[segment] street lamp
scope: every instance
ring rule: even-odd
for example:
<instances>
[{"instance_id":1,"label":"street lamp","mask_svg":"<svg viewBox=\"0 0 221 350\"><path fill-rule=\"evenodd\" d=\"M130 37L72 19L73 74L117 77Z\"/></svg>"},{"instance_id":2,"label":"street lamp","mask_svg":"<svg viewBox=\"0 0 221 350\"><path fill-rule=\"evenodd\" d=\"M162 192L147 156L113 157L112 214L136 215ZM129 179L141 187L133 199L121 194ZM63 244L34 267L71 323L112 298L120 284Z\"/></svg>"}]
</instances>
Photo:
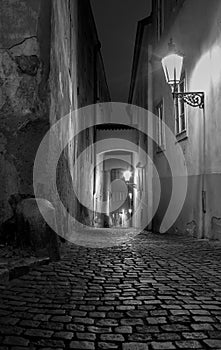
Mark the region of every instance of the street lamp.
<instances>
[{"instance_id":1,"label":"street lamp","mask_svg":"<svg viewBox=\"0 0 221 350\"><path fill-rule=\"evenodd\" d=\"M127 169L124 173L124 178L127 183L130 179L132 175L132 172L128 170Z\"/></svg>"},{"instance_id":2,"label":"street lamp","mask_svg":"<svg viewBox=\"0 0 221 350\"><path fill-rule=\"evenodd\" d=\"M132 172L130 170L126 170L123 174L124 179L126 183L129 187L130 189L130 187L135 188L137 188L137 185L135 183L131 182L130 181L132 176Z\"/></svg>"},{"instance_id":3,"label":"street lamp","mask_svg":"<svg viewBox=\"0 0 221 350\"><path fill-rule=\"evenodd\" d=\"M168 45L169 47L169 51L168 55L164 57L161 61L167 83L171 86L172 90L173 98L177 98L181 99L185 102L193 107L198 107L202 109L204 108L204 92L178 92L177 89L181 77L183 62L183 56L178 53L175 47L175 45L171 39Z\"/></svg>"}]
</instances>

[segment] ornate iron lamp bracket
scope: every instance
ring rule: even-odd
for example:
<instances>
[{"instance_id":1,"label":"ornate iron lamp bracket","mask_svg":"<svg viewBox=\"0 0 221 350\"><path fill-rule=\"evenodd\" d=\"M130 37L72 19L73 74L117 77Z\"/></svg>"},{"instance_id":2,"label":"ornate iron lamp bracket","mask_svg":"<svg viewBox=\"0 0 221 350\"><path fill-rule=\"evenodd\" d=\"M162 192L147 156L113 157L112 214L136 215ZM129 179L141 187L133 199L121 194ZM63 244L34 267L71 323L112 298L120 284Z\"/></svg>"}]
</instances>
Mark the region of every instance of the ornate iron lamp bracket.
<instances>
[{"instance_id":1,"label":"ornate iron lamp bracket","mask_svg":"<svg viewBox=\"0 0 221 350\"><path fill-rule=\"evenodd\" d=\"M177 98L181 99L188 104L193 107L198 107L202 109L204 108L204 92L174 92L173 94L173 98Z\"/></svg>"}]
</instances>

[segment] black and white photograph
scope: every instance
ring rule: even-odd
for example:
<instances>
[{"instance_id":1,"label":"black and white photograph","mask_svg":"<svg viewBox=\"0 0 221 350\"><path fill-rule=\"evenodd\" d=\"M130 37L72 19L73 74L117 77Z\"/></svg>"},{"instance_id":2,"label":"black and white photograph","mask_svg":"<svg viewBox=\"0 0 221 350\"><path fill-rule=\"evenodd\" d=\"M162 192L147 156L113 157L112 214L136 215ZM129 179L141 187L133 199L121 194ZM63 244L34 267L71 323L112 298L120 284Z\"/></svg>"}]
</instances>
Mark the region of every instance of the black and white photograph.
<instances>
[{"instance_id":1,"label":"black and white photograph","mask_svg":"<svg viewBox=\"0 0 221 350\"><path fill-rule=\"evenodd\" d=\"M210 349L221 350L221 0L0 0L0 350L137 350Z\"/></svg>"}]
</instances>

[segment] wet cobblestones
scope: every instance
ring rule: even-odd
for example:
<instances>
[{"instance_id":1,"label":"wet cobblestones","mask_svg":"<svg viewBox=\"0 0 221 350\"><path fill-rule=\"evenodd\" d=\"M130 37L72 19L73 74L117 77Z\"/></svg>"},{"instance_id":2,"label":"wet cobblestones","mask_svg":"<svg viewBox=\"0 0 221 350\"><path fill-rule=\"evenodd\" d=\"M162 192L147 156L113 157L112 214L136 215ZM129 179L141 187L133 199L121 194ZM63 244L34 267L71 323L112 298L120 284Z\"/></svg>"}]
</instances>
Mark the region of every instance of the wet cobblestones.
<instances>
[{"instance_id":1,"label":"wet cobblestones","mask_svg":"<svg viewBox=\"0 0 221 350\"><path fill-rule=\"evenodd\" d=\"M200 240L196 241L182 236L145 234L138 236L129 242L116 247L101 249L86 248L73 245L62 261L44 266L39 266L28 274L0 288L0 350L42 349L111 349L134 350L177 349L221 349L221 245Z\"/></svg>"}]
</instances>

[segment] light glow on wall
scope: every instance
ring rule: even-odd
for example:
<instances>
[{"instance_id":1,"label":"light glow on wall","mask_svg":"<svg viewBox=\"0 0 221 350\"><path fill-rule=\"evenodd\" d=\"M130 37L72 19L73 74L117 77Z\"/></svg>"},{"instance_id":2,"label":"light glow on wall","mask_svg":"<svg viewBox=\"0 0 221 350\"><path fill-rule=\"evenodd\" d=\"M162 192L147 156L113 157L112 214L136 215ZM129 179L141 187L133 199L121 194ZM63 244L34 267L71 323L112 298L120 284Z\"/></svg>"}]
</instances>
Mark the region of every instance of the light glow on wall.
<instances>
[{"instance_id":1,"label":"light glow on wall","mask_svg":"<svg viewBox=\"0 0 221 350\"><path fill-rule=\"evenodd\" d=\"M221 46L219 45L215 45L211 53L211 75L213 84L216 85L220 82L221 70Z\"/></svg>"},{"instance_id":2,"label":"light glow on wall","mask_svg":"<svg viewBox=\"0 0 221 350\"><path fill-rule=\"evenodd\" d=\"M210 91L211 87L216 88L220 81L221 71L221 45L215 44L205 53L201 57L196 65L191 78L190 83L190 91L204 91L208 93Z\"/></svg>"}]
</instances>

